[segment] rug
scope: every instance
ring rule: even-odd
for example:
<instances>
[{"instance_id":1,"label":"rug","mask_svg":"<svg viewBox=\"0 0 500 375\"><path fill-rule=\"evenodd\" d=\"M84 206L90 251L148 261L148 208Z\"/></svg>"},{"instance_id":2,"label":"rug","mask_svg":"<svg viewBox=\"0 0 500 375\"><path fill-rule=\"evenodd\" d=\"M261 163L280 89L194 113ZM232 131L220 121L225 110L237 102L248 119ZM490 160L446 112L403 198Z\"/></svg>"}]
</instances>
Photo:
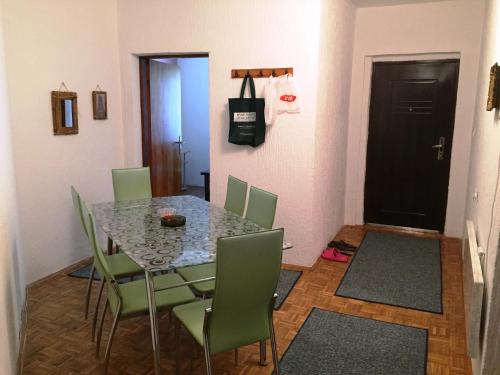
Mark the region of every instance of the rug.
<instances>
[{"instance_id":1,"label":"rug","mask_svg":"<svg viewBox=\"0 0 500 375\"><path fill-rule=\"evenodd\" d=\"M363 241L352 260L336 292L338 296L402 307L436 313L442 313L442 280L440 247L439 240L435 239L415 237L391 233L373 232L367 232Z\"/></svg>"},{"instance_id":2,"label":"rug","mask_svg":"<svg viewBox=\"0 0 500 375\"><path fill-rule=\"evenodd\" d=\"M427 347L427 330L342 314L317 308L313 308L306 320L282 357L279 365L282 375L301 375L305 374L324 375L340 374L345 375L426 375Z\"/></svg>"}]
</instances>

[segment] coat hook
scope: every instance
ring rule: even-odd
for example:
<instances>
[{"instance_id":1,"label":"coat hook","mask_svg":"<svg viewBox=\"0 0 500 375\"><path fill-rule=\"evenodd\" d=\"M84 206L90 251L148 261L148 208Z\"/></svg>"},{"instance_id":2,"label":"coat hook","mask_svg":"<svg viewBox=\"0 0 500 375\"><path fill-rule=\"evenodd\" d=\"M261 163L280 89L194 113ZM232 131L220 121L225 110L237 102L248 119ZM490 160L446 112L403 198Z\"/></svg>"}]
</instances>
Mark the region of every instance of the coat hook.
<instances>
[{"instance_id":1,"label":"coat hook","mask_svg":"<svg viewBox=\"0 0 500 375\"><path fill-rule=\"evenodd\" d=\"M263 77L263 72L261 68L259 72L259 77Z\"/></svg>"},{"instance_id":2,"label":"coat hook","mask_svg":"<svg viewBox=\"0 0 500 375\"><path fill-rule=\"evenodd\" d=\"M247 73L245 74L250 75L250 70L247 70Z\"/></svg>"},{"instance_id":3,"label":"coat hook","mask_svg":"<svg viewBox=\"0 0 500 375\"><path fill-rule=\"evenodd\" d=\"M275 69L272 69L272 76L275 77L276 77L276 74Z\"/></svg>"}]
</instances>

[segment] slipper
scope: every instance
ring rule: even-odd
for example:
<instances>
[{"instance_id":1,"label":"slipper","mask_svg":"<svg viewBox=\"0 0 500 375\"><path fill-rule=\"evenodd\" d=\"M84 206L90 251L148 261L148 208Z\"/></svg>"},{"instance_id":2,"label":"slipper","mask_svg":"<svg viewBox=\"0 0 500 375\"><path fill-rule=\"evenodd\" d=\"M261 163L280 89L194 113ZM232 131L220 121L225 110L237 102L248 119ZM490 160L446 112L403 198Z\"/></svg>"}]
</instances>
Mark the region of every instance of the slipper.
<instances>
[{"instance_id":1,"label":"slipper","mask_svg":"<svg viewBox=\"0 0 500 375\"><path fill-rule=\"evenodd\" d=\"M321 258L325 259L326 260L347 263L349 258L345 255L341 254L337 249L333 248L326 248L322 253Z\"/></svg>"},{"instance_id":2,"label":"slipper","mask_svg":"<svg viewBox=\"0 0 500 375\"><path fill-rule=\"evenodd\" d=\"M342 241L338 241L332 240L332 241L328 243L328 247L334 248L332 247L334 247L341 251L342 252L347 252L352 253L356 251L357 249L358 248L346 242Z\"/></svg>"}]
</instances>

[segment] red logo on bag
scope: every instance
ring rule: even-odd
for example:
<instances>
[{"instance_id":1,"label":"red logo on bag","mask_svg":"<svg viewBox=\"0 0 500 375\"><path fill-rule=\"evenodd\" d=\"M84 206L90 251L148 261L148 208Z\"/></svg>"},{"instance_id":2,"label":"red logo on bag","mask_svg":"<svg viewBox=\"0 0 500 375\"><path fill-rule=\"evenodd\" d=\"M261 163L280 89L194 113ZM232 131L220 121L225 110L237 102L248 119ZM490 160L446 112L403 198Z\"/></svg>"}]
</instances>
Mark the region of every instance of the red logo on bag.
<instances>
[{"instance_id":1,"label":"red logo on bag","mask_svg":"<svg viewBox=\"0 0 500 375\"><path fill-rule=\"evenodd\" d=\"M295 95L283 95L279 97L281 101L291 102L295 101L296 97Z\"/></svg>"}]
</instances>

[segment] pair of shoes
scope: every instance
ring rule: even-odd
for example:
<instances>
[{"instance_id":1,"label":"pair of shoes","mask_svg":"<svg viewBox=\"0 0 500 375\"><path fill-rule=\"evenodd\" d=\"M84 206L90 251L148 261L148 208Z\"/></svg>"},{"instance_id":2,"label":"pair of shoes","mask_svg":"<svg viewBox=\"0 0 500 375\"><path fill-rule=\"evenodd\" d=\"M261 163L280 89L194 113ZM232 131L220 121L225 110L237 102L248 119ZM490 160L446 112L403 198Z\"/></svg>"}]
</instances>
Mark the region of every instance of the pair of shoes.
<instances>
[{"instance_id":1,"label":"pair of shoes","mask_svg":"<svg viewBox=\"0 0 500 375\"><path fill-rule=\"evenodd\" d=\"M325 259L326 260L339 262L346 263L348 262L348 256L341 254L340 251L335 248L326 248L322 253L321 258Z\"/></svg>"},{"instance_id":2,"label":"pair of shoes","mask_svg":"<svg viewBox=\"0 0 500 375\"><path fill-rule=\"evenodd\" d=\"M332 241L328 243L328 247L332 248L336 248L346 255L352 255L357 249L358 248L344 241L338 241L332 240Z\"/></svg>"}]
</instances>

